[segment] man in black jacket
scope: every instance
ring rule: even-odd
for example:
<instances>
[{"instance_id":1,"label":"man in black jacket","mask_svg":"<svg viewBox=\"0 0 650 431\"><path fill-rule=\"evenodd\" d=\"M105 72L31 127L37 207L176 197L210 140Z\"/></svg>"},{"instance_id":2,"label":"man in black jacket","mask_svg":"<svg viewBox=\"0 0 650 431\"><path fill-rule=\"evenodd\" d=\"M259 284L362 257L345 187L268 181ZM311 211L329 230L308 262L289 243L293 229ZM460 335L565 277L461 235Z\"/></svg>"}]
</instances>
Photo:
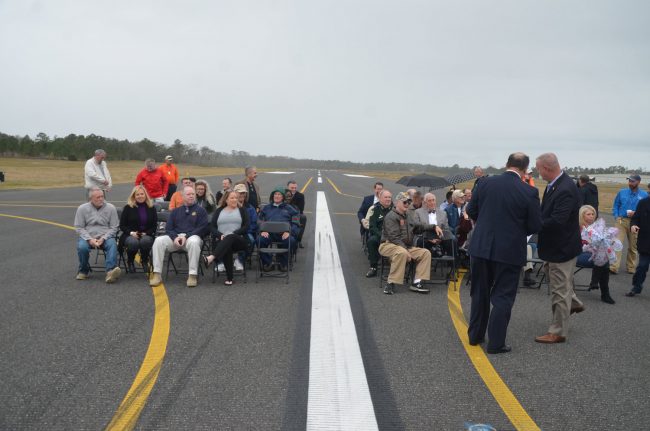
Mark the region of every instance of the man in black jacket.
<instances>
[{"instance_id":1,"label":"man in black jacket","mask_svg":"<svg viewBox=\"0 0 650 431\"><path fill-rule=\"evenodd\" d=\"M584 306L574 293L573 284L573 278L577 257L582 250L579 221L579 210L581 203L577 186L561 168L556 155L552 153L546 153L539 156L536 161L536 167L541 176L548 184L544 193L541 206L542 218L542 227L538 236L538 256L546 262L552 296L552 305L553 319L548 331L545 335L536 337L535 342L551 344L565 342L568 334L568 326L569 314L578 313L584 310Z\"/></svg>"},{"instance_id":2,"label":"man in black jacket","mask_svg":"<svg viewBox=\"0 0 650 431\"><path fill-rule=\"evenodd\" d=\"M633 233L637 234L637 249L639 256L638 264L632 280L633 286L632 290L625 295L631 297L641 293L643 286L650 264L650 196L639 201L637 208L631 220L631 229ZM650 182L647 189L650 193Z\"/></svg>"},{"instance_id":3,"label":"man in black jacket","mask_svg":"<svg viewBox=\"0 0 650 431\"><path fill-rule=\"evenodd\" d=\"M297 182L294 180L290 180L287 184L287 189L291 192L292 196L290 204L297 208L300 214L300 228L299 232L297 236L297 240L300 248L304 248L302 243L302 239L305 229L307 217L304 213L305 203L305 199L304 194L297 190Z\"/></svg>"},{"instance_id":4,"label":"man in black jacket","mask_svg":"<svg viewBox=\"0 0 650 431\"><path fill-rule=\"evenodd\" d=\"M582 205L591 205L596 211L596 217L598 214L598 207L599 203L598 194L598 189L595 184L591 183L590 179L588 175L580 175L578 180L579 188L579 192L582 199Z\"/></svg>"},{"instance_id":5,"label":"man in black jacket","mask_svg":"<svg viewBox=\"0 0 650 431\"><path fill-rule=\"evenodd\" d=\"M510 352L510 346L505 344L506 333L517 291L521 267L526 261L526 236L538 232L541 226L541 220L538 190L520 180L525 174L529 164L529 157L522 153L512 153L508 159L505 173L483 179L477 183L467 209L467 214L476 222L469 249L472 279L471 292L471 312L468 330L469 344L476 345L482 342L487 329L489 339L486 351L491 354Z\"/></svg>"},{"instance_id":6,"label":"man in black jacket","mask_svg":"<svg viewBox=\"0 0 650 431\"><path fill-rule=\"evenodd\" d=\"M363 236L365 229L362 223L362 221L366 216L369 209L379 201L379 196L383 188L383 183L377 182L373 185L374 194L370 195L364 197L361 205L357 213L357 215L360 225L360 231Z\"/></svg>"}]
</instances>

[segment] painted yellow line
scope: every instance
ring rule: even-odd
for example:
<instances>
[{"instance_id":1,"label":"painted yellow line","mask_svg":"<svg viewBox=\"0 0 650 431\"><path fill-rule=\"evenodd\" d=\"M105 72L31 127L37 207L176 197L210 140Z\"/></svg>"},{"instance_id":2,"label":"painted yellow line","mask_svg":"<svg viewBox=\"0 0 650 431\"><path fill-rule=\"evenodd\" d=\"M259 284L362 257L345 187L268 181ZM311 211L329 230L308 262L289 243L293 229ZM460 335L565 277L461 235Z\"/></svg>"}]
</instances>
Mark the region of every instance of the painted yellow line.
<instances>
[{"instance_id":1,"label":"painted yellow line","mask_svg":"<svg viewBox=\"0 0 650 431\"><path fill-rule=\"evenodd\" d=\"M354 216L358 215L356 213L340 212L335 212L332 214L339 215L349 215Z\"/></svg>"},{"instance_id":2,"label":"painted yellow line","mask_svg":"<svg viewBox=\"0 0 650 431\"><path fill-rule=\"evenodd\" d=\"M131 387L122 401L108 426L106 430L133 430L151 392L157 380L164 358L170 330L170 313L168 297L164 285L160 285L152 288L155 306L154 320L152 334L148 348L140 368ZM42 223L68 229L73 231L75 227L44 220L0 213L0 216Z\"/></svg>"},{"instance_id":3,"label":"painted yellow line","mask_svg":"<svg viewBox=\"0 0 650 431\"><path fill-rule=\"evenodd\" d=\"M0 216L5 217L18 219L30 221L47 224L67 229L71 230L75 230L76 229L72 226L66 225L53 222L47 220L18 216L0 213Z\"/></svg>"},{"instance_id":4,"label":"painted yellow line","mask_svg":"<svg viewBox=\"0 0 650 431\"><path fill-rule=\"evenodd\" d=\"M309 179L300 191L300 193L304 193L307 188L312 181L313 179L313 177L310 177Z\"/></svg>"},{"instance_id":5,"label":"painted yellow line","mask_svg":"<svg viewBox=\"0 0 650 431\"><path fill-rule=\"evenodd\" d=\"M337 193L342 195L355 198L362 199L362 197L351 195L344 193L341 192L338 188L332 181L330 178L326 178L327 180Z\"/></svg>"},{"instance_id":6,"label":"painted yellow line","mask_svg":"<svg viewBox=\"0 0 650 431\"><path fill-rule=\"evenodd\" d=\"M155 314L152 334L149 346L144 359L132 385L106 429L107 430L133 430L151 392L157 380L164 359L170 328L170 315L169 302L164 285L160 285L152 288L155 304Z\"/></svg>"},{"instance_id":7,"label":"painted yellow line","mask_svg":"<svg viewBox=\"0 0 650 431\"><path fill-rule=\"evenodd\" d=\"M480 346L470 346L467 333L468 325L464 317L460 301L460 289L465 271L460 270L456 282L450 281L448 288L448 306L452 321L465 350L478 373L514 427L518 430L541 430L523 408L517 399L496 371Z\"/></svg>"},{"instance_id":8,"label":"painted yellow line","mask_svg":"<svg viewBox=\"0 0 650 431\"><path fill-rule=\"evenodd\" d=\"M32 204L14 204L0 203L0 206L17 207L31 207L52 208L78 208L79 205L54 205Z\"/></svg>"}]
</instances>

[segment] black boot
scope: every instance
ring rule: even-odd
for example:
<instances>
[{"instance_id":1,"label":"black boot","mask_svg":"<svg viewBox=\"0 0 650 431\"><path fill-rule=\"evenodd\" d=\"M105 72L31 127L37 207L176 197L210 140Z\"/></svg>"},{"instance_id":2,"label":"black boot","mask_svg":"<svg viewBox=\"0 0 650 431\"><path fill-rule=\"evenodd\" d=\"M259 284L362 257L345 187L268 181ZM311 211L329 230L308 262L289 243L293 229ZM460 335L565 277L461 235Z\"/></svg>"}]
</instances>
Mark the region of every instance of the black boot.
<instances>
[{"instance_id":1,"label":"black boot","mask_svg":"<svg viewBox=\"0 0 650 431\"><path fill-rule=\"evenodd\" d=\"M599 279L600 277L599 272L596 265L592 270L591 276L591 280L589 286L588 291L594 290L598 290L599 288Z\"/></svg>"},{"instance_id":2,"label":"black boot","mask_svg":"<svg viewBox=\"0 0 650 431\"><path fill-rule=\"evenodd\" d=\"M599 268L599 282L601 293L601 301L610 304L615 304L615 301L611 297L609 293L609 288L608 284L609 280L609 270L607 265L599 267L593 267L594 269Z\"/></svg>"}]
</instances>

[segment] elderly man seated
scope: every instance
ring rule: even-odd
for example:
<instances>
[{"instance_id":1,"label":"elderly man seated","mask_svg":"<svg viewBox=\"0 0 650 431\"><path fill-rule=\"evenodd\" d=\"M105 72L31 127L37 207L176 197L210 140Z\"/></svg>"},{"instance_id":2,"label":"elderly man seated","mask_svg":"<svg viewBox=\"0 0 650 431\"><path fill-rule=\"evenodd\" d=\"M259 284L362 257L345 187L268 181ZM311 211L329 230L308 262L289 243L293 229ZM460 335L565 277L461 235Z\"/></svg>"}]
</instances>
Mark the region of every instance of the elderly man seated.
<instances>
[{"instance_id":1,"label":"elderly man seated","mask_svg":"<svg viewBox=\"0 0 650 431\"><path fill-rule=\"evenodd\" d=\"M455 240L447 222L447 215L445 211L437 210L436 196L432 193L426 193L424 196L424 206L414 211L414 226L423 234L417 238L416 246L425 248L430 251L434 255L441 254L444 250L444 254L451 255L453 248L451 242Z\"/></svg>"},{"instance_id":2,"label":"elderly man seated","mask_svg":"<svg viewBox=\"0 0 650 431\"><path fill-rule=\"evenodd\" d=\"M115 239L119 226L119 220L116 209L112 204L105 202L104 192L96 187L92 187L89 192L90 201L79 206L75 214L74 227L79 236L77 248L79 260L79 268L76 278L78 280L84 280L88 277L90 270L89 259L90 249L95 248L104 250L105 255L106 283L113 283L119 278L121 271L117 264L117 245Z\"/></svg>"},{"instance_id":3,"label":"elderly man seated","mask_svg":"<svg viewBox=\"0 0 650 431\"><path fill-rule=\"evenodd\" d=\"M384 217L381 242L378 253L390 259L391 265L387 283L383 292L390 295L394 294L394 285L403 283L406 264L410 261L416 261L415 276L409 290L420 293L429 293L429 289L422 284L422 280L429 280L431 268L431 254L428 250L414 246L414 240L413 229L414 221L407 216L407 209L411 202L408 193L402 192L396 196L394 208Z\"/></svg>"},{"instance_id":4,"label":"elderly man seated","mask_svg":"<svg viewBox=\"0 0 650 431\"><path fill-rule=\"evenodd\" d=\"M393 209L392 194L388 189L383 189L380 193L379 201L368 210L369 214L372 209L372 214L369 218L369 235L366 244L368 252L368 258L370 267L366 275L368 278L377 276L377 267L380 258L379 249L381 238L384 219L387 214Z\"/></svg>"},{"instance_id":5,"label":"elderly man seated","mask_svg":"<svg viewBox=\"0 0 650 431\"><path fill-rule=\"evenodd\" d=\"M291 231L280 234L265 232L260 225L259 243L262 248L268 247L272 243L279 243L281 247L286 248L291 244L291 252L295 252L297 245L297 236L299 232L299 211L289 204L285 202L285 189L281 187L274 189L269 198L270 203L263 207L259 214L259 221L289 222ZM260 255L262 262L262 270L267 273L273 269L272 258L268 253L261 253ZM284 272L288 271L288 261L289 257L286 253L278 256L279 271Z\"/></svg>"},{"instance_id":6,"label":"elderly man seated","mask_svg":"<svg viewBox=\"0 0 650 431\"><path fill-rule=\"evenodd\" d=\"M157 286L162 282L161 275L164 257L167 251L185 250L188 254L188 272L187 287L191 288L197 286L197 280L199 260L201 254L202 238L209 233L208 215L204 208L197 204L195 192L193 186L184 186L182 190L183 205L176 208L170 212L166 226L166 235L158 236L153 245L153 272L150 282L150 286Z\"/></svg>"}]
</instances>

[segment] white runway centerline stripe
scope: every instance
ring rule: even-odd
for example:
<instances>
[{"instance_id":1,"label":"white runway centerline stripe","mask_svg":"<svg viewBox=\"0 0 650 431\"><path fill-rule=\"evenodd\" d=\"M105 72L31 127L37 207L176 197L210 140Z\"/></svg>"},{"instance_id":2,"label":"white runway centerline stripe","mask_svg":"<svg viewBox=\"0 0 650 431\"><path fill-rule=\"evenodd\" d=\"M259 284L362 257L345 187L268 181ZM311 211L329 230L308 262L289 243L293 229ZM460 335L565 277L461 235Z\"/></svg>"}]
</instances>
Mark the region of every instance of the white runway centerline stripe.
<instances>
[{"instance_id":1,"label":"white runway centerline stripe","mask_svg":"<svg viewBox=\"0 0 650 431\"><path fill-rule=\"evenodd\" d=\"M374 430L378 429L348 297L328 207L324 192L318 191L317 196L315 235L315 248L312 303L307 430Z\"/></svg>"}]
</instances>

